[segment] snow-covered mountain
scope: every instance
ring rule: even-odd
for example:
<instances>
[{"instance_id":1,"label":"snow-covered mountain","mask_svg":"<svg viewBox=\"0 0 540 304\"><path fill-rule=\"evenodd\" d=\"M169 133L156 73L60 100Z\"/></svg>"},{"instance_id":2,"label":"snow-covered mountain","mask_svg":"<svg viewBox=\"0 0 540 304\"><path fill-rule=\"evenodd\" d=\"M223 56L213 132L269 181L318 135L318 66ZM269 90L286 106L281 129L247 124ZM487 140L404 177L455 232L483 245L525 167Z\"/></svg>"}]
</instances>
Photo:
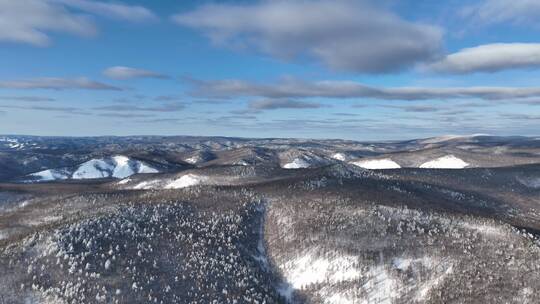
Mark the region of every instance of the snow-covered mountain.
<instances>
[{"instance_id":1,"label":"snow-covered mountain","mask_svg":"<svg viewBox=\"0 0 540 304\"><path fill-rule=\"evenodd\" d=\"M92 159L100 159L112 155L123 155L130 158L142 160L157 170L167 172L176 172L194 167L242 165L247 166L251 165L288 168L315 168L335 163L386 159L390 159L402 168L418 168L424 164L445 156L453 155L468 164L466 168L488 168L538 163L540 158L540 140L536 137L505 137L478 135L464 136L445 136L433 138L401 141L375 142L363 142L344 140L286 139L270 139L172 136L87 137L83 138L0 135L0 181L5 182L21 181L25 177L33 173L48 179L70 179L80 164ZM374 163L375 168L381 167L382 163ZM56 170L40 172L52 168ZM96 176L103 175L97 171Z\"/></svg>"},{"instance_id":2,"label":"snow-covered mountain","mask_svg":"<svg viewBox=\"0 0 540 304\"><path fill-rule=\"evenodd\" d=\"M308 168L319 167L331 163L331 160L326 158L311 151L305 150L290 149L279 154L279 157L281 161L281 167L285 169L295 169Z\"/></svg>"},{"instance_id":3,"label":"snow-covered mountain","mask_svg":"<svg viewBox=\"0 0 540 304\"><path fill-rule=\"evenodd\" d=\"M330 140L191 138L27 138L12 137L25 144L21 149L10 146L16 142L0 141L0 219L0 303L198 303L373 303L380 304L427 303L540 303L540 232L540 142L536 139L481 137L451 137L401 142L370 143ZM19 178L52 181L44 184L21 183ZM119 178L77 182L63 180ZM464 170L441 170L432 168L468 168Z\"/></svg>"},{"instance_id":4,"label":"snow-covered mountain","mask_svg":"<svg viewBox=\"0 0 540 304\"><path fill-rule=\"evenodd\" d=\"M36 178L40 181L45 181L71 179L86 179L109 178L124 178L134 174L145 173L157 173L160 171L145 162L127 157L122 155L117 155L111 157L95 159L92 159L72 168L49 169L33 173L28 176Z\"/></svg>"}]
</instances>

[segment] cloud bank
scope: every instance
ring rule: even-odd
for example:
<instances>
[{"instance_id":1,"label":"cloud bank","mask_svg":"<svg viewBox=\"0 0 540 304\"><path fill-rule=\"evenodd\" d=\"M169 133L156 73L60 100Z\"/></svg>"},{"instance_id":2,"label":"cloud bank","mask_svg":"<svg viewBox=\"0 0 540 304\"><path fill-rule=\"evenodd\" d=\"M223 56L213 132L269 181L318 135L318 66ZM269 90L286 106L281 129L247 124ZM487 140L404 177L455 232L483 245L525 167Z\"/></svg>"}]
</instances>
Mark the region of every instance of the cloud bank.
<instances>
[{"instance_id":1,"label":"cloud bank","mask_svg":"<svg viewBox=\"0 0 540 304\"><path fill-rule=\"evenodd\" d=\"M464 16L472 20L477 24L490 25L504 23L511 23L519 25L527 25L540 26L540 2L536 0L486 0L476 5L466 7L462 12Z\"/></svg>"},{"instance_id":2,"label":"cloud bank","mask_svg":"<svg viewBox=\"0 0 540 304\"><path fill-rule=\"evenodd\" d=\"M176 112L181 111L185 109L185 104L181 103L167 103L169 104L150 106L124 105L114 105L98 107L94 108L94 110L104 111L125 112Z\"/></svg>"},{"instance_id":3,"label":"cloud bank","mask_svg":"<svg viewBox=\"0 0 540 304\"><path fill-rule=\"evenodd\" d=\"M71 79L65 78L41 78L22 80L0 81L0 88L11 89L51 89L56 90L75 89L98 90L108 90L121 91L121 88L88 79L84 77L76 78Z\"/></svg>"},{"instance_id":4,"label":"cloud bank","mask_svg":"<svg viewBox=\"0 0 540 304\"><path fill-rule=\"evenodd\" d=\"M361 1L335 0L299 1L281 1L264 1L250 5L216 4L204 5L193 11L173 16L173 21L180 25L190 27L203 32L216 44L234 48L252 49L279 58L288 60L296 58L312 58L331 69L365 73L382 73L399 70L434 57L439 52L443 33L440 28L426 24L409 22L389 12Z\"/></svg>"},{"instance_id":5,"label":"cloud bank","mask_svg":"<svg viewBox=\"0 0 540 304\"><path fill-rule=\"evenodd\" d=\"M55 99L50 97L30 96L0 96L0 100L16 101L29 102L46 102L55 101Z\"/></svg>"},{"instance_id":6,"label":"cloud bank","mask_svg":"<svg viewBox=\"0 0 540 304\"><path fill-rule=\"evenodd\" d=\"M416 100L449 99L461 99L474 98L488 100L540 97L540 87L491 87L487 86L465 87L378 87L366 85L352 81L320 81L310 82L293 79L287 79L271 84L264 84L234 79L208 81L192 80L192 95L213 98L259 97L264 98L335 98L339 99L362 98L368 98L386 100Z\"/></svg>"},{"instance_id":7,"label":"cloud bank","mask_svg":"<svg viewBox=\"0 0 540 304\"><path fill-rule=\"evenodd\" d=\"M114 2L116 3L84 0L49 0L52 4L56 3L65 5L66 7L75 8L89 13L114 19L124 20L131 22L142 22L156 20L157 16L150 10L144 7L136 5L130 5Z\"/></svg>"},{"instance_id":8,"label":"cloud bank","mask_svg":"<svg viewBox=\"0 0 540 304\"><path fill-rule=\"evenodd\" d=\"M149 10L139 6L133 6L117 3L81 0L0 0L0 41L24 43L39 46L46 46L51 43L49 35L50 32L57 32L73 34L81 36L91 36L97 34L97 27L90 16L102 16L129 21L143 21L158 18Z\"/></svg>"},{"instance_id":9,"label":"cloud bank","mask_svg":"<svg viewBox=\"0 0 540 304\"><path fill-rule=\"evenodd\" d=\"M115 66L105 69L103 72L104 75L110 78L121 80L131 79L136 78L151 78L164 79L169 78L168 76L163 74L147 70L128 67L120 66Z\"/></svg>"},{"instance_id":10,"label":"cloud bank","mask_svg":"<svg viewBox=\"0 0 540 304\"><path fill-rule=\"evenodd\" d=\"M248 107L251 110L259 111L264 110L290 109L311 109L320 108L324 106L319 103L314 103L297 101L293 100L283 99L264 99L250 102Z\"/></svg>"},{"instance_id":11,"label":"cloud bank","mask_svg":"<svg viewBox=\"0 0 540 304\"><path fill-rule=\"evenodd\" d=\"M436 72L456 74L464 74L478 72L495 72L510 69L540 67L540 43L498 43L496 44L490 44L469 48L463 49L447 56L441 60L428 65L425 68L430 71Z\"/></svg>"}]
</instances>

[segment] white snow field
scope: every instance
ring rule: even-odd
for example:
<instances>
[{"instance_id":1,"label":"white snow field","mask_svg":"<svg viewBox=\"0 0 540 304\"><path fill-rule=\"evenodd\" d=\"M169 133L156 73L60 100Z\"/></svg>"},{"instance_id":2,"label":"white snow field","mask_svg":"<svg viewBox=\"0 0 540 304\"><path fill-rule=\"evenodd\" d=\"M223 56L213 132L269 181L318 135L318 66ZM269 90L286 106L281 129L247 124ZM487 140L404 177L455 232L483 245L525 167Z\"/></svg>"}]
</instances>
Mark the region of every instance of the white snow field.
<instances>
[{"instance_id":1,"label":"white snow field","mask_svg":"<svg viewBox=\"0 0 540 304\"><path fill-rule=\"evenodd\" d=\"M301 289L310 285L327 281L332 282L337 282L353 280L361 276L359 270L354 267L356 259L354 257L342 256L337 255L333 258L324 258L307 252L307 253L289 261L283 265L282 269L286 280L294 289Z\"/></svg>"},{"instance_id":2,"label":"white snow field","mask_svg":"<svg viewBox=\"0 0 540 304\"><path fill-rule=\"evenodd\" d=\"M447 155L428 162L424 163L419 167L422 168L426 168L447 169L462 169L470 165L466 162L452 155Z\"/></svg>"},{"instance_id":3,"label":"white snow field","mask_svg":"<svg viewBox=\"0 0 540 304\"><path fill-rule=\"evenodd\" d=\"M425 301L426 295L443 280L446 275L452 271L452 264L448 262L442 262L437 257L425 256L419 258L405 257L397 257L388 264L379 264L366 267L362 265L357 257L341 253L337 253L321 256L308 251L284 263L280 268L283 272L286 283L279 287L279 292L291 302L294 291L312 288L318 284L327 285L320 288L317 292L327 304L368 303L389 304L394 303L396 299L408 293L414 294L414 298L421 302ZM397 274L401 272L416 272L422 269L433 269L433 273L413 285L406 285ZM338 284L348 284L360 279L364 280L362 288L366 293L360 296L348 288L333 288Z\"/></svg>"},{"instance_id":4,"label":"white snow field","mask_svg":"<svg viewBox=\"0 0 540 304\"><path fill-rule=\"evenodd\" d=\"M351 162L351 164L367 169L397 169L402 167L397 163L390 159L374 159L372 160L362 160Z\"/></svg>"},{"instance_id":5,"label":"white snow field","mask_svg":"<svg viewBox=\"0 0 540 304\"><path fill-rule=\"evenodd\" d=\"M141 161L132 159L122 155L118 155L108 158L92 159L79 165L71 174L68 169L49 169L30 174L30 176L37 177L41 181L61 180L70 178L75 179L85 179L106 178L110 177L119 178L124 178L139 173L158 173L159 171L151 166Z\"/></svg>"}]
</instances>

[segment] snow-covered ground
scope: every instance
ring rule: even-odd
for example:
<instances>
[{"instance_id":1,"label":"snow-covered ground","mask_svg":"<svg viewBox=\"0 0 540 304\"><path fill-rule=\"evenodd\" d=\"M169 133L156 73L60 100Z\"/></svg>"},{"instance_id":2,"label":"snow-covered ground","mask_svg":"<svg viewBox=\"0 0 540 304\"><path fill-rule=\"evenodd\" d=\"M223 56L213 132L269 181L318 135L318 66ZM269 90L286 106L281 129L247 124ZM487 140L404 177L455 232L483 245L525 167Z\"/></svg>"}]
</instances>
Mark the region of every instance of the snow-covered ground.
<instances>
[{"instance_id":1,"label":"snow-covered ground","mask_svg":"<svg viewBox=\"0 0 540 304\"><path fill-rule=\"evenodd\" d=\"M397 163L390 159L375 159L371 160L362 160L351 162L351 164L367 169L394 169L401 168L401 166Z\"/></svg>"},{"instance_id":2,"label":"snow-covered ground","mask_svg":"<svg viewBox=\"0 0 540 304\"><path fill-rule=\"evenodd\" d=\"M429 161L420 165L420 168L427 168L448 169L461 169L466 167L470 165L466 162L452 155L448 155L436 159L431 161Z\"/></svg>"},{"instance_id":3,"label":"snow-covered ground","mask_svg":"<svg viewBox=\"0 0 540 304\"><path fill-rule=\"evenodd\" d=\"M400 282L394 278L388 269L383 265L377 265L369 269L367 276L369 279L363 287L367 290L367 294L365 298L361 303L365 303L392 304L394 299L399 296L398 290L400 289Z\"/></svg>"},{"instance_id":4,"label":"snow-covered ground","mask_svg":"<svg viewBox=\"0 0 540 304\"><path fill-rule=\"evenodd\" d=\"M291 300L295 291L313 288L318 289L317 294L328 304L367 303L390 304L405 294L412 293L414 298L423 301L432 289L441 283L448 274L452 272L452 263L448 261L441 261L438 257L426 256L415 258L406 256L394 258L391 262L366 266L359 262L361 258L338 252L322 256L309 251L280 265L285 281L278 289L283 296ZM411 272L416 273L423 269L430 269L434 270L429 276L410 284L404 282L399 273ZM362 294L343 286L347 286L353 282L363 282L361 286ZM342 284L341 288L334 287Z\"/></svg>"}]
</instances>

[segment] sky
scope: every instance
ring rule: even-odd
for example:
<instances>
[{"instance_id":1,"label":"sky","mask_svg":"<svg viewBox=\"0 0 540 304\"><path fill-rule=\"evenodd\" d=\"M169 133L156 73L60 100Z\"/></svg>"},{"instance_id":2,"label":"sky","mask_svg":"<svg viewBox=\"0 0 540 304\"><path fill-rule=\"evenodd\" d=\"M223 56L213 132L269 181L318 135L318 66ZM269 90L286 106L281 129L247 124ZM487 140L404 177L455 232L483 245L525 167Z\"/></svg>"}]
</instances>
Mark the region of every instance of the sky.
<instances>
[{"instance_id":1,"label":"sky","mask_svg":"<svg viewBox=\"0 0 540 304\"><path fill-rule=\"evenodd\" d=\"M390 0L368 1L358 0L186 1L0 0L0 134L67 136L132 135L181 135L261 137L336 138L362 140L397 140L453 134L540 135L540 2L535 0L484 0L472 1Z\"/></svg>"}]
</instances>

